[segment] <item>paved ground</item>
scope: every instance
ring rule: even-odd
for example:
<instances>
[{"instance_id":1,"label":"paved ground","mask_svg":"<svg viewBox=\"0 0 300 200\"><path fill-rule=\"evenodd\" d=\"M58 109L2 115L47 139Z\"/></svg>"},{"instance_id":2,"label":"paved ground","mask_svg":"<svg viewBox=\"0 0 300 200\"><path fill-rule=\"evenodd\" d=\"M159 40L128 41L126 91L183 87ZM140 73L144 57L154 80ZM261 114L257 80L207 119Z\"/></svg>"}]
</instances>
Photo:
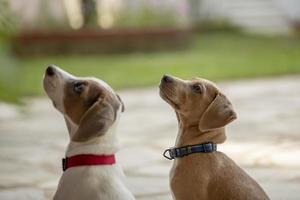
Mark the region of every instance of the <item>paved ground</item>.
<instances>
[{"instance_id":1,"label":"paved ground","mask_svg":"<svg viewBox=\"0 0 300 200\"><path fill-rule=\"evenodd\" d=\"M232 101L238 114L238 119L227 128L227 142L219 147L221 151L225 152L231 157L258 181L274 200L300 200L300 75L270 79L249 80L221 83L219 84ZM60 165L68 139L64 122L60 114L54 110L46 98L28 99L25 107L17 107L0 103L0 200L21 200L50 199L54 192L61 173ZM168 186L168 173L171 162L164 159L161 155L164 149L173 145L177 130L175 116L170 107L159 98L157 89L149 89L122 91L120 93L126 105L127 109L121 120L119 131L119 138L123 146L118 155L118 161L121 162L128 177L128 183L138 200L166 200L171 199Z\"/></svg>"}]
</instances>

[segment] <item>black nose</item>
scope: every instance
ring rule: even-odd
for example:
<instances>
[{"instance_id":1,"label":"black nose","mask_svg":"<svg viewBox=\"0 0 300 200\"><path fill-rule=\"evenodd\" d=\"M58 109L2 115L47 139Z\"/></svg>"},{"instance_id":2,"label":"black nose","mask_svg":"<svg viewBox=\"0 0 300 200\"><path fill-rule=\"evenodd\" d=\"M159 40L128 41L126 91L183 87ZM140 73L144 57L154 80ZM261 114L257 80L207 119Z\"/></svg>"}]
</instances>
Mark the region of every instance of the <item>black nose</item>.
<instances>
[{"instance_id":1,"label":"black nose","mask_svg":"<svg viewBox=\"0 0 300 200\"><path fill-rule=\"evenodd\" d=\"M55 74L55 70L53 66L51 65L49 65L46 70L46 74L50 76L53 76Z\"/></svg>"},{"instance_id":2,"label":"black nose","mask_svg":"<svg viewBox=\"0 0 300 200\"><path fill-rule=\"evenodd\" d=\"M173 80L171 76L165 75L164 75L162 79L164 82L169 83L173 81L171 80Z\"/></svg>"}]
</instances>

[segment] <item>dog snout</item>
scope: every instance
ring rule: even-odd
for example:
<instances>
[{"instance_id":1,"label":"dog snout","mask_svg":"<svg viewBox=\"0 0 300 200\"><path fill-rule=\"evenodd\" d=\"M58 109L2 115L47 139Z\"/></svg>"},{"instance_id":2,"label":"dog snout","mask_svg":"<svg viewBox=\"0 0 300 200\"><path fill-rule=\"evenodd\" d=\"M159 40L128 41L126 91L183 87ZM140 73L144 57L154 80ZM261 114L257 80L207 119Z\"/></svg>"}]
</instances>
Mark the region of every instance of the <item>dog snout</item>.
<instances>
[{"instance_id":1,"label":"dog snout","mask_svg":"<svg viewBox=\"0 0 300 200\"><path fill-rule=\"evenodd\" d=\"M49 76L53 76L55 73L55 68L51 65L49 65L46 70L46 74Z\"/></svg>"},{"instance_id":2,"label":"dog snout","mask_svg":"<svg viewBox=\"0 0 300 200\"><path fill-rule=\"evenodd\" d=\"M169 83L173 82L173 78L172 77L168 75L164 75L162 78L162 82Z\"/></svg>"}]
</instances>

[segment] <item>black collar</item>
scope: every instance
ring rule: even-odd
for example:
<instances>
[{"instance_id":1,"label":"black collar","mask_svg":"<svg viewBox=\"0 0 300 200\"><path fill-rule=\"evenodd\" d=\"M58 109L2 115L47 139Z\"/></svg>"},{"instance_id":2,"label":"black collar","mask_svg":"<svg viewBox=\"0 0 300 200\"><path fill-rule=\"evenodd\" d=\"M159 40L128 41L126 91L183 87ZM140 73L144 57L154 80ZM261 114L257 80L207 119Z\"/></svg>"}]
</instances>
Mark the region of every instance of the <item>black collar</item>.
<instances>
[{"instance_id":1,"label":"black collar","mask_svg":"<svg viewBox=\"0 0 300 200\"><path fill-rule=\"evenodd\" d=\"M213 143L209 142L207 143L198 144L194 145L190 145L182 147L177 147L170 148L165 150L163 154L164 157L170 160L180 157L182 157L195 153L208 153L213 152L217 150L217 145ZM169 153L169 155L166 154Z\"/></svg>"}]
</instances>

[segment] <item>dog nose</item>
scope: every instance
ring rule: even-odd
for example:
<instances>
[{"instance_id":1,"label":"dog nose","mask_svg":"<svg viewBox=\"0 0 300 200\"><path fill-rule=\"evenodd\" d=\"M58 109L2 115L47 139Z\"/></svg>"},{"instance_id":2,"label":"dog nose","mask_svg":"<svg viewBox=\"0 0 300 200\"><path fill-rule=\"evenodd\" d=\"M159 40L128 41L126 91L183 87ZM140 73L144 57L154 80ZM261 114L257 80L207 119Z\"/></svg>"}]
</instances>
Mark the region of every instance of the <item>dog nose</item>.
<instances>
[{"instance_id":1,"label":"dog nose","mask_svg":"<svg viewBox=\"0 0 300 200\"><path fill-rule=\"evenodd\" d=\"M162 79L164 82L169 83L173 81L171 80L173 80L171 76L167 75L164 75Z\"/></svg>"},{"instance_id":2,"label":"dog nose","mask_svg":"<svg viewBox=\"0 0 300 200\"><path fill-rule=\"evenodd\" d=\"M50 76L53 76L55 74L55 70L53 66L51 65L49 65L46 70L46 74Z\"/></svg>"}]
</instances>

